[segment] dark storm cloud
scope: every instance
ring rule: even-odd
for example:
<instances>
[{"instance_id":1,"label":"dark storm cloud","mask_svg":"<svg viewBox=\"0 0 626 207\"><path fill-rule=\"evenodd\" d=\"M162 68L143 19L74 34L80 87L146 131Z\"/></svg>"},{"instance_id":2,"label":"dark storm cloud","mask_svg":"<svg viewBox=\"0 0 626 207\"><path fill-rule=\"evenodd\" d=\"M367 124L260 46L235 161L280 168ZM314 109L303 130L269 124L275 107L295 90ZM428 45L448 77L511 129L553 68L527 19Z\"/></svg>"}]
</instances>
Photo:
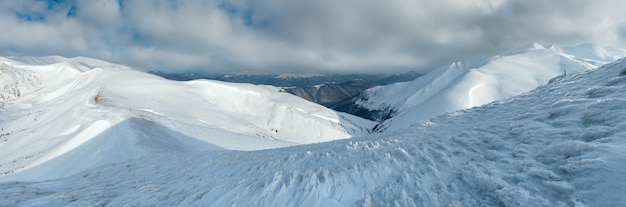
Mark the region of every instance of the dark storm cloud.
<instances>
[{"instance_id":1,"label":"dark storm cloud","mask_svg":"<svg viewBox=\"0 0 626 207\"><path fill-rule=\"evenodd\" d=\"M552 43L566 45L588 42L624 47L626 15L620 9L626 6L621 0L602 0L594 1L572 0L553 1L543 0L526 1L518 0L448 0L438 1L416 0L349 0L343 1L329 0L307 1L279 0L232 1L168 0L143 1L129 0L59 1L7 0L0 3L0 25L5 32L0 33L0 55L44 55L87 56L122 63L168 71L194 70L208 72L240 70L261 70L277 72L295 71L340 73L347 72L396 72L410 70L428 70L445 63L497 54L529 42Z\"/></svg>"}]
</instances>

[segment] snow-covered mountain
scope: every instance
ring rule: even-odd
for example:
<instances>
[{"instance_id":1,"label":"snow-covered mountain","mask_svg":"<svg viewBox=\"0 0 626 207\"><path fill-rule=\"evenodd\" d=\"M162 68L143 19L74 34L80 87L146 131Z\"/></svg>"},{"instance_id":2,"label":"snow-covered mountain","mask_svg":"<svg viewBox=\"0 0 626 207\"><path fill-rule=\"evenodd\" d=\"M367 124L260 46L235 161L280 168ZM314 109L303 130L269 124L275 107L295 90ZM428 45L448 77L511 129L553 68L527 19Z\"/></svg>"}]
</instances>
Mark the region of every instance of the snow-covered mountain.
<instances>
[{"instance_id":1,"label":"snow-covered mountain","mask_svg":"<svg viewBox=\"0 0 626 207\"><path fill-rule=\"evenodd\" d=\"M96 167L64 179L40 182L9 182L0 184L0 204L9 206L271 206L626 206L626 165L626 61L622 60L596 69L575 74L569 72L530 92L499 102L437 117L405 129L323 143L249 152L231 151L159 153L119 163ZM544 55L540 50L527 56L559 65L573 62L549 55ZM507 64L504 56L490 61L486 64ZM120 95L111 92L110 105L118 104ZM12 104L10 111L30 108L21 104ZM562 70L553 72L548 64L546 73L562 74ZM525 66L542 71L538 66L530 62ZM516 77L525 80L524 73L515 73ZM82 102L88 103L95 91Z\"/></svg>"},{"instance_id":2,"label":"snow-covered mountain","mask_svg":"<svg viewBox=\"0 0 626 207\"><path fill-rule=\"evenodd\" d=\"M386 120L378 129L400 129L415 123L420 120L426 120L442 114L485 104L493 101L505 99L531 90L557 76L567 73L576 73L597 67L626 56L626 50L587 44L562 49L555 45L546 47L536 43L532 43L499 56L467 62L457 62L439 68L413 81L371 88L363 92L351 100L338 104L334 109L360 115L371 119Z\"/></svg>"},{"instance_id":3,"label":"snow-covered mountain","mask_svg":"<svg viewBox=\"0 0 626 207\"><path fill-rule=\"evenodd\" d=\"M360 79L346 82L338 84L322 84L310 87L305 88L301 87L284 87L283 90L288 93L292 94L307 100L313 102L326 106L330 106L336 104L336 103L353 97L363 91L370 88L381 85L377 82Z\"/></svg>"},{"instance_id":4,"label":"snow-covered mountain","mask_svg":"<svg viewBox=\"0 0 626 207\"><path fill-rule=\"evenodd\" d=\"M228 150L254 150L330 141L366 134L373 125L370 121L347 114L339 113L289 94L282 93L276 87L203 80L183 82L173 81L118 65L88 58L36 57L19 58L0 58L0 164L0 180L37 180L64 177L101 164L118 162L158 152Z\"/></svg>"},{"instance_id":5,"label":"snow-covered mountain","mask_svg":"<svg viewBox=\"0 0 626 207\"><path fill-rule=\"evenodd\" d=\"M284 91L305 99L331 108L338 103L351 98L365 90L376 86L385 85L393 83L411 81L422 75L422 74L412 71L400 74L395 74L379 80L356 79L339 83L325 83L316 85L309 87L299 87L295 86L291 87L284 87Z\"/></svg>"}]
</instances>

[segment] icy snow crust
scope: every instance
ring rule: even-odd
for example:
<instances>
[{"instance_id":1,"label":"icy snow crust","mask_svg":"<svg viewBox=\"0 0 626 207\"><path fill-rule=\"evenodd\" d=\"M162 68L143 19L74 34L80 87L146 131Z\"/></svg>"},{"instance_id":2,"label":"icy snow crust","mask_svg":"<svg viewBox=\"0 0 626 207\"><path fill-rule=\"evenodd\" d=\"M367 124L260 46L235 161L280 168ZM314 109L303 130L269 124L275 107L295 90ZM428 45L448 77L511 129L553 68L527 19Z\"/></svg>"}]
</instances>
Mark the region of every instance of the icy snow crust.
<instances>
[{"instance_id":1,"label":"icy snow crust","mask_svg":"<svg viewBox=\"0 0 626 207\"><path fill-rule=\"evenodd\" d=\"M9 206L294 206L626 206L626 181L624 177L626 170L626 61L622 60L597 69L575 74L560 75L546 85L520 96L451 114L444 115L401 130L337 141L258 151L216 151L212 152L160 153L123 162L94 168L65 179L41 182L7 182L0 185L0 204Z\"/></svg>"},{"instance_id":2,"label":"icy snow crust","mask_svg":"<svg viewBox=\"0 0 626 207\"><path fill-rule=\"evenodd\" d=\"M126 67L88 58L36 57L19 58L0 58L0 171L0 181L15 180L30 181L52 179L68 176L98 165L122 161L159 152L178 152L224 150L256 150L328 141L347 138L368 133L373 123L351 115L339 113L289 94L279 92L275 87L202 80L186 82L171 81Z\"/></svg>"},{"instance_id":3,"label":"icy snow crust","mask_svg":"<svg viewBox=\"0 0 626 207\"><path fill-rule=\"evenodd\" d=\"M590 44L586 44L562 49L554 45L548 48L536 43L532 43L509 52L503 55L474 61L453 63L439 68L413 81L372 88L365 91L355 103L359 106L374 111L388 111L394 117L377 128L384 130L401 129L415 123L419 120L426 120L442 114L481 105L511 97L531 90L540 85L547 83L551 78L566 73L576 73L597 67L620 58L626 56L626 51L618 49L606 48Z\"/></svg>"}]
</instances>

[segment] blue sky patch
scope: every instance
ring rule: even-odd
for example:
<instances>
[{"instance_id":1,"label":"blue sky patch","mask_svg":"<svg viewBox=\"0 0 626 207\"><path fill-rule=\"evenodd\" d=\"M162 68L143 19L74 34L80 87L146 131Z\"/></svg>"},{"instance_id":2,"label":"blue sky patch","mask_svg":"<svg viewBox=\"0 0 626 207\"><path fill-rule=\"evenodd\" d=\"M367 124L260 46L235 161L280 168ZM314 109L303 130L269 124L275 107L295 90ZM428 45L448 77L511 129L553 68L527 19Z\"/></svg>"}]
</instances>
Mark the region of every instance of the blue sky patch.
<instances>
[{"instance_id":1,"label":"blue sky patch","mask_svg":"<svg viewBox=\"0 0 626 207\"><path fill-rule=\"evenodd\" d=\"M71 18L72 18L76 16L77 8L75 5L71 5L66 15L66 17Z\"/></svg>"},{"instance_id":2,"label":"blue sky patch","mask_svg":"<svg viewBox=\"0 0 626 207\"><path fill-rule=\"evenodd\" d=\"M45 16L42 14L30 13L29 15L28 13L14 12L15 16L21 21L30 22L44 22L45 20Z\"/></svg>"},{"instance_id":3,"label":"blue sky patch","mask_svg":"<svg viewBox=\"0 0 626 207\"><path fill-rule=\"evenodd\" d=\"M218 5L218 9L219 9L229 15L229 17L242 19L244 25L249 27L253 27L254 22L253 19L254 15L254 11L250 9L239 8L236 6L227 2L222 1Z\"/></svg>"}]
</instances>

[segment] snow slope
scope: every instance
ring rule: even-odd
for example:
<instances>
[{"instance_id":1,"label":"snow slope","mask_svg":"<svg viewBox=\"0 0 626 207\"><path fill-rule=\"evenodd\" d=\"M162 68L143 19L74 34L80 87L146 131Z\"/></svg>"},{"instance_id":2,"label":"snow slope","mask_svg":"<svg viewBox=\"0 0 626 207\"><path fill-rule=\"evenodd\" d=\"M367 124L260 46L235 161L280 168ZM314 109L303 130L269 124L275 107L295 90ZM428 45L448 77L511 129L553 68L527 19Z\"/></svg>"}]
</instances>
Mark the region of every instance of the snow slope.
<instances>
[{"instance_id":1,"label":"snow slope","mask_svg":"<svg viewBox=\"0 0 626 207\"><path fill-rule=\"evenodd\" d=\"M350 115L338 113L288 94L278 92L280 88L202 80L182 82L168 80L123 66L86 58L74 58L48 57L40 58L27 57L23 58L0 58L0 168L0 180L33 180L52 179L67 176L101 164L117 162L159 152L225 150L255 150L335 140L368 133L373 123Z\"/></svg>"},{"instance_id":2,"label":"snow slope","mask_svg":"<svg viewBox=\"0 0 626 207\"><path fill-rule=\"evenodd\" d=\"M538 86L546 83L552 78L565 73L576 73L597 67L622 57L626 56L626 50L615 49L588 44L562 49L557 46L545 47L536 43L532 43L509 52L503 55L484 59L466 62L457 62L450 65L441 67L411 82L401 83L377 87L367 90L354 100L355 105L370 111L380 111L391 114L393 118L385 122L380 128L385 129L400 129L413 124L418 120L426 120L441 114L482 105L496 100L500 100L532 90Z\"/></svg>"},{"instance_id":3,"label":"snow slope","mask_svg":"<svg viewBox=\"0 0 626 207\"><path fill-rule=\"evenodd\" d=\"M578 45L576 46L563 48L563 53L571 55L577 58L582 59L589 61L596 62L600 62L599 65L607 62L611 62L623 57L626 52L626 50L618 48L608 47L604 47L589 43Z\"/></svg>"},{"instance_id":4,"label":"snow slope","mask_svg":"<svg viewBox=\"0 0 626 207\"><path fill-rule=\"evenodd\" d=\"M230 151L173 153L163 153L91 169L69 178L43 182L8 182L0 184L0 205L8 206L273 206L626 206L626 179L622 178L626 171L626 61L622 60L597 69L575 74L570 73L550 80L548 84L520 96L451 114L440 116L405 129L344 140L259 151Z\"/></svg>"}]
</instances>

